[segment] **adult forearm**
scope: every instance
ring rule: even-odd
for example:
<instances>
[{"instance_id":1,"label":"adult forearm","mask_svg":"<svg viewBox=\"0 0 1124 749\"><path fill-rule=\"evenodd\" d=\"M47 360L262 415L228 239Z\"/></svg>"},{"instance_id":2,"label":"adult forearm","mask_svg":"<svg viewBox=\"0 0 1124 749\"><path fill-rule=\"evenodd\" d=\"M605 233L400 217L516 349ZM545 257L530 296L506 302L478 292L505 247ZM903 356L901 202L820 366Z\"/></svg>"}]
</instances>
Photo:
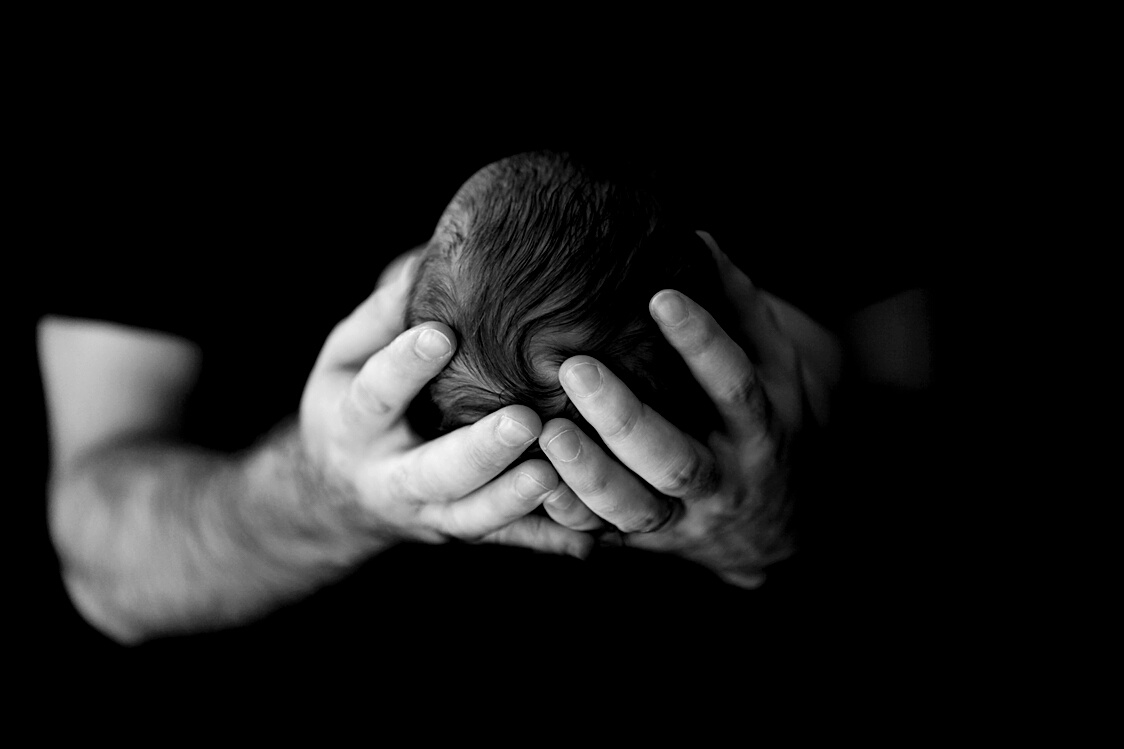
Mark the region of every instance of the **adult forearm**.
<instances>
[{"instance_id":1,"label":"adult forearm","mask_svg":"<svg viewBox=\"0 0 1124 749\"><path fill-rule=\"evenodd\" d=\"M235 457L183 446L140 442L96 450L53 479L51 487L51 526L67 586L79 610L95 625L122 642L135 642L162 634L212 629L251 620L342 576L367 557L392 544L365 516L347 488L327 480L306 460L295 428L284 428L253 449Z\"/></svg>"}]
</instances>

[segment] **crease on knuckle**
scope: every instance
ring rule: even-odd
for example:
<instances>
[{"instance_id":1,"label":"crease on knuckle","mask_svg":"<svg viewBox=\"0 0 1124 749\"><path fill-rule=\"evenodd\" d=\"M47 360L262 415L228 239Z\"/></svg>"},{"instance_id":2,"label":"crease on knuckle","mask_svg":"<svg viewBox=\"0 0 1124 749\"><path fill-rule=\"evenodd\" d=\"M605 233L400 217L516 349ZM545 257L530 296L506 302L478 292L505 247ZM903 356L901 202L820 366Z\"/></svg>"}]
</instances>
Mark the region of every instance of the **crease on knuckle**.
<instances>
[{"instance_id":1,"label":"crease on knuckle","mask_svg":"<svg viewBox=\"0 0 1124 749\"><path fill-rule=\"evenodd\" d=\"M392 407L386 400L382 398L374 388L368 383L361 374L355 378L351 391L353 399L363 412L373 414L384 414L389 412Z\"/></svg>"},{"instance_id":2,"label":"crease on knuckle","mask_svg":"<svg viewBox=\"0 0 1124 749\"><path fill-rule=\"evenodd\" d=\"M523 524L512 523L479 539L482 540L487 539L488 541L510 546L527 546L529 543L527 536L527 529Z\"/></svg>"},{"instance_id":3,"label":"crease on knuckle","mask_svg":"<svg viewBox=\"0 0 1124 749\"><path fill-rule=\"evenodd\" d=\"M715 459L693 450L688 456L677 463L654 485L660 492L671 496L680 497L686 495L704 495L716 491L718 480Z\"/></svg>"},{"instance_id":4,"label":"crease on knuckle","mask_svg":"<svg viewBox=\"0 0 1124 749\"><path fill-rule=\"evenodd\" d=\"M388 473L385 480L389 495L397 502L404 502L412 504L416 504L423 501L424 492L423 487L418 486L417 476L416 472L412 471L409 465L403 463L395 466Z\"/></svg>"},{"instance_id":5,"label":"crease on knuckle","mask_svg":"<svg viewBox=\"0 0 1124 749\"><path fill-rule=\"evenodd\" d=\"M704 321L700 320L698 324L685 326L683 333L684 337L680 344L680 349L683 354L689 356L697 356L710 350L715 344L718 339L716 325L708 320Z\"/></svg>"},{"instance_id":6,"label":"crease on knuckle","mask_svg":"<svg viewBox=\"0 0 1124 749\"><path fill-rule=\"evenodd\" d=\"M602 497L606 495L610 486L610 477L604 472L598 471L593 473L583 481L579 492L582 497ZM607 511L611 511L615 509L615 505L602 503L602 507Z\"/></svg>"},{"instance_id":7,"label":"crease on knuckle","mask_svg":"<svg viewBox=\"0 0 1124 749\"><path fill-rule=\"evenodd\" d=\"M491 444L471 443L469 447L465 452L465 458L470 469L475 473L490 474L503 467L502 452Z\"/></svg>"},{"instance_id":8,"label":"crease on knuckle","mask_svg":"<svg viewBox=\"0 0 1124 749\"><path fill-rule=\"evenodd\" d=\"M656 510L654 504L639 512L634 513L624 520L616 524L618 529L626 533L643 533L653 531L661 525L666 518L666 514Z\"/></svg>"},{"instance_id":9,"label":"crease on knuckle","mask_svg":"<svg viewBox=\"0 0 1124 749\"><path fill-rule=\"evenodd\" d=\"M484 536L472 536L465 531L463 521L459 515L454 512L450 512L443 517L441 521L441 532L451 538L469 542L481 540Z\"/></svg>"},{"instance_id":10,"label":"crease on knuckle","mask_svg":"<svg viewBox=\"0 0 1124 749\"><path fill-rule=\"evenodd\" d=\"M647 407L642 402L633 407L627 408L623 417L614 419L604 430L598 430L604 440L618 443L628 439L640 424Z\"/></svg>"},{"instance_id":11,"label":"crease on knuckle","mask_svg":"<svg viewBox=\"0 0 1124 749\"><path fill-rule=\"evenodd\" d=\"M718 391L718 397L724 402L734 405L747 405L757 396L758 380L755 371L751 368L743 373L724 382Z\"/></svg>"},{"instance_id":12,"label":"crease on knuckle","mask_svg":"<svg viewBox=\"0 0 1124 749\"><path fill-rule=\"evenodd\" d=\"M546 526L540 517L529 517L517 527L521 528L521 535L514 543L529 548L541 549L550 547L550 537L546 530Z\"/></svg>"}]
</instances>

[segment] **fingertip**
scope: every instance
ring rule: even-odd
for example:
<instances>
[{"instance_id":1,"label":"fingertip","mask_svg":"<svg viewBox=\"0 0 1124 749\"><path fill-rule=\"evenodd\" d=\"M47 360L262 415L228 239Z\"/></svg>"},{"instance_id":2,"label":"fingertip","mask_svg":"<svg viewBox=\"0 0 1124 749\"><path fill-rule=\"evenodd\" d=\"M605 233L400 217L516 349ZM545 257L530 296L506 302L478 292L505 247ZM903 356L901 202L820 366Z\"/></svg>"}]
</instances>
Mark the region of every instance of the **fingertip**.
<instances>
[{"instance_id":1,"label":"fingertip","mask_svg":"<svg viewBox=\"0 0 1124 749\"><path fill-rule=\"evenodd\" d=\"M523 405L515 404L503 408L496 412L501 420L508 419L517 422L529 431L536 437L541 433L542 425L541 419L533 409Z\"/></svg>"},{"instance_id":2,"label":"fingertip","mask_svg":"<svg viewBox=\"0 0 1124 749\"><path fill-rule=\"evenodd\" d=\"M667 327L678 328L687 322L690 317L690 308L687 298L675 290L665 289L653 296L649 304L649 312L657 322Z\"/></svg>"},{"instance_id":3,"label":"fingertip","mask_svg":"<svg viewBox=\"0 0 1124 749\"><path fill-rule=\"evenodd\" d=\"M747 285L751 288L756 288L748 276L719 246L716 240L707 232L699 229L695 232L709 249L718 267L723 281L728 287L734 280Z\"/></svg>"},{"instance_id":4,"label":"fingertip","mask_svg":"<svg viewBox=\"0 0 1124 749\"><path fill-rule=\"evenodd\" d=\"M559 380L567 394L572 397L586 398L600 392L605 382L604 367L594 358L587 356L577 356L567 360L559 370Z\"/></svg>"},{"instance_id":5,"label":"fingertip","mask_svg":"<svg viewBox=\"0 0 1124 749\"><path fill-rule=\"evenodd\" d=\"M559 417L549 420L543 427L539 437L540 446L545 450L547 444L552 439L568 429L577 429L577 426L569 419Z\"/></svg>"},{"instance_id":6,"label":"fingertip","mask_svg":"<svg viewBox=\"0 0 1124 749\"><path fill-rule=\"evenodd\" d=\"M565 360L561 365L558 372L561 381L568 373L574 367L580 364L587 364L600 365L599 361L593 357L584 354L572 356Z\"/></svg>"},{"instance_id":7,"label":"fingertip","mask_svg":"<svg viewBox=\"0 0 1124 749\"><path fill-rule=\"evenodd\" d=\"M387 288L404 291L408 288L408 284L412 282L416 265L416 255L409 253L405 253L393 260L381 271L376 283L376 290Z\"/></svg>"},{"instance_id":8,"label":"fingertip","mask_svg":"<svg viewBox=\"0 0 1124 749\"><path fill-rule=\"evenodd\" d=\"M709 249L715 261L723 268L733 265L732 261L729 258L719 246L717 242L710 233L704 230L696 230L696 234Z\"/></svg>"},{"instance_id":9,"label":"fingertip","mask_svg":"<svg viewBox=\"0 0 1124 749\"><path fill-rule=\"evenodd\" d=\"M410 333L414 338L414 354L420 359L429 364L443 362L452 356L456 348L456 335L449 326L438 322L425 322L415 327Z\"/></svg>"},{"instance_id":10,"label":"fingertip","mask_svg":"<svg viewBox=\"0 0 1124 749\"><path fill-rule=\"evenodd\" d=\"M667 341L684 357L688 357L705 348L720 333L721 329L714 317L702 306L680 292L673 290L665 290L656 294L651 300L650 311Z\"/></svg>"},{"instance_id":11,"label":"fingertip","mask_svg":"<svg viewBox=\"0 0 1124 749\"><path fill-rule=\"evenodd\" d=\"M718 244L711 234L704 230L696 230L696 234L708 248L716 261L723 265L730 262L728 258L720 248Z\"/></svg>"},{"instance_id":12,"label":"fingertip","mask_svg":"<svg viewBox=\"0 0 1124 749\"><path fill-rule=\"evenodd\" d=\"M558 488L559 478L556 472L549 462L539 459L533 459L522 463L517 470L515 480L516 490L522 498L530 500L535 499L543 500Z\"/></svg>"},{"instance_id":13,"label":"fingertip","mask_svg":"<svg viewBox=\"0 0 1124 749\"><path fill-rule=\"evenodd\" d=\"M515 475L514 485L515 490L521 499L538 504L551 490L549 487L541 482L528 472L521 471Z\"/></svg>"}]
</instances>

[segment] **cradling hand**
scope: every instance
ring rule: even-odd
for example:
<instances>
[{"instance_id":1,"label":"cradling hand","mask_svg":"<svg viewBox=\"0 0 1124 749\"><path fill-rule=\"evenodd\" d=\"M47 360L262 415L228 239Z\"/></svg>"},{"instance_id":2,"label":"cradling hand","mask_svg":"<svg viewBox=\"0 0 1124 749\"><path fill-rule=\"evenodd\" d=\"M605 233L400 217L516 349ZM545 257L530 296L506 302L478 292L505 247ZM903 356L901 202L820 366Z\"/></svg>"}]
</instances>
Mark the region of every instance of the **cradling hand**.
<instances>
[{"instance_id":1,"label":"cradling hand","mask_svg":"<svg viewBox=\"0 0 1124 749\"><path fill-rule=\"evenodd\" d=\"M730 583L747 587L761 584L767 565L785 558L795 550L790 521L794 503L792 473L805 432L826 414L831 385L838 374L829 366L811 366L835 361L830 337L820 338L817 351L782 325L779 315L797 314L756 289L747 277L721 253L708 235L703 236L714 252L727 295L736 308L743 331L755 348L760 361L753 361L699 304L676 291L665 290L653 296L649 309L667 340L679 353L720 414L723 426L703 443L675 427L638 398L605 365L589 356L570 357L560 368L559 379L568 396L611 453L605 451L570 420L556 419L545 424L539 442L564 482L544 503L549 515L567 527L591 531L612 526L623 532L626 545L672 553L705 565Z\"/></svg>"},{"instance_id":2,"label":"cradling hand","mask_svg":"<svg viewBox=\"0 0 1124 749\"><path fill-rule=\"evenodd\" d=\"M540 459L509 466L541 433L540 418L525 406L507 406L477 422L425 443L409 426L404 414L413 397L451 360L457 341L451 328L431 321L405 331L403 316L414 261L412 257L384 275L377 290L331 332L312 371L301 401L300 426L304 449L325 480L353 499L375 532L388 539L437 542L453 539L504 543L585 557L594 543L590 535L560 525L541 515L529 515L560 483L551 463Z\"/></svg>"}]
</instances>

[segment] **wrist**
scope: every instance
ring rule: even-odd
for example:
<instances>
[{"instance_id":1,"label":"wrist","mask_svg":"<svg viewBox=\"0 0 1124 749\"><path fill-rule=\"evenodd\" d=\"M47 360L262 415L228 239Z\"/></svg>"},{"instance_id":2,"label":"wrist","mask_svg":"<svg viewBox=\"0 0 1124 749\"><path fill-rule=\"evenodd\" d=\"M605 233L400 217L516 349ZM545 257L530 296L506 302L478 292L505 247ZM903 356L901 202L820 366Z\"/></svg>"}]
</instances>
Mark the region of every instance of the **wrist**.
<instances>
[{"instance_id":1,"label":"wrist","mask_svg":"<svg viewBox=\"0 0 1124 749\"><path fill-rule=\"evenodd\" d=\"M297 528L297 537L305 539L331 537L340 551L342 563L349 555L357 558L346 560L354 563L393 546L402 540L391 529L365 507L354 484L316 458L306 445L296 424L288 423L278 428L279 438L266 441L270 448L254 458L255 465L251 470L262 474L261 480L282 483L290 487L288 501L302 508L295 516L304 519L305 528ZM276 480L277 475L284 476L280 482Z\"/></svg>"}]
</instances>

